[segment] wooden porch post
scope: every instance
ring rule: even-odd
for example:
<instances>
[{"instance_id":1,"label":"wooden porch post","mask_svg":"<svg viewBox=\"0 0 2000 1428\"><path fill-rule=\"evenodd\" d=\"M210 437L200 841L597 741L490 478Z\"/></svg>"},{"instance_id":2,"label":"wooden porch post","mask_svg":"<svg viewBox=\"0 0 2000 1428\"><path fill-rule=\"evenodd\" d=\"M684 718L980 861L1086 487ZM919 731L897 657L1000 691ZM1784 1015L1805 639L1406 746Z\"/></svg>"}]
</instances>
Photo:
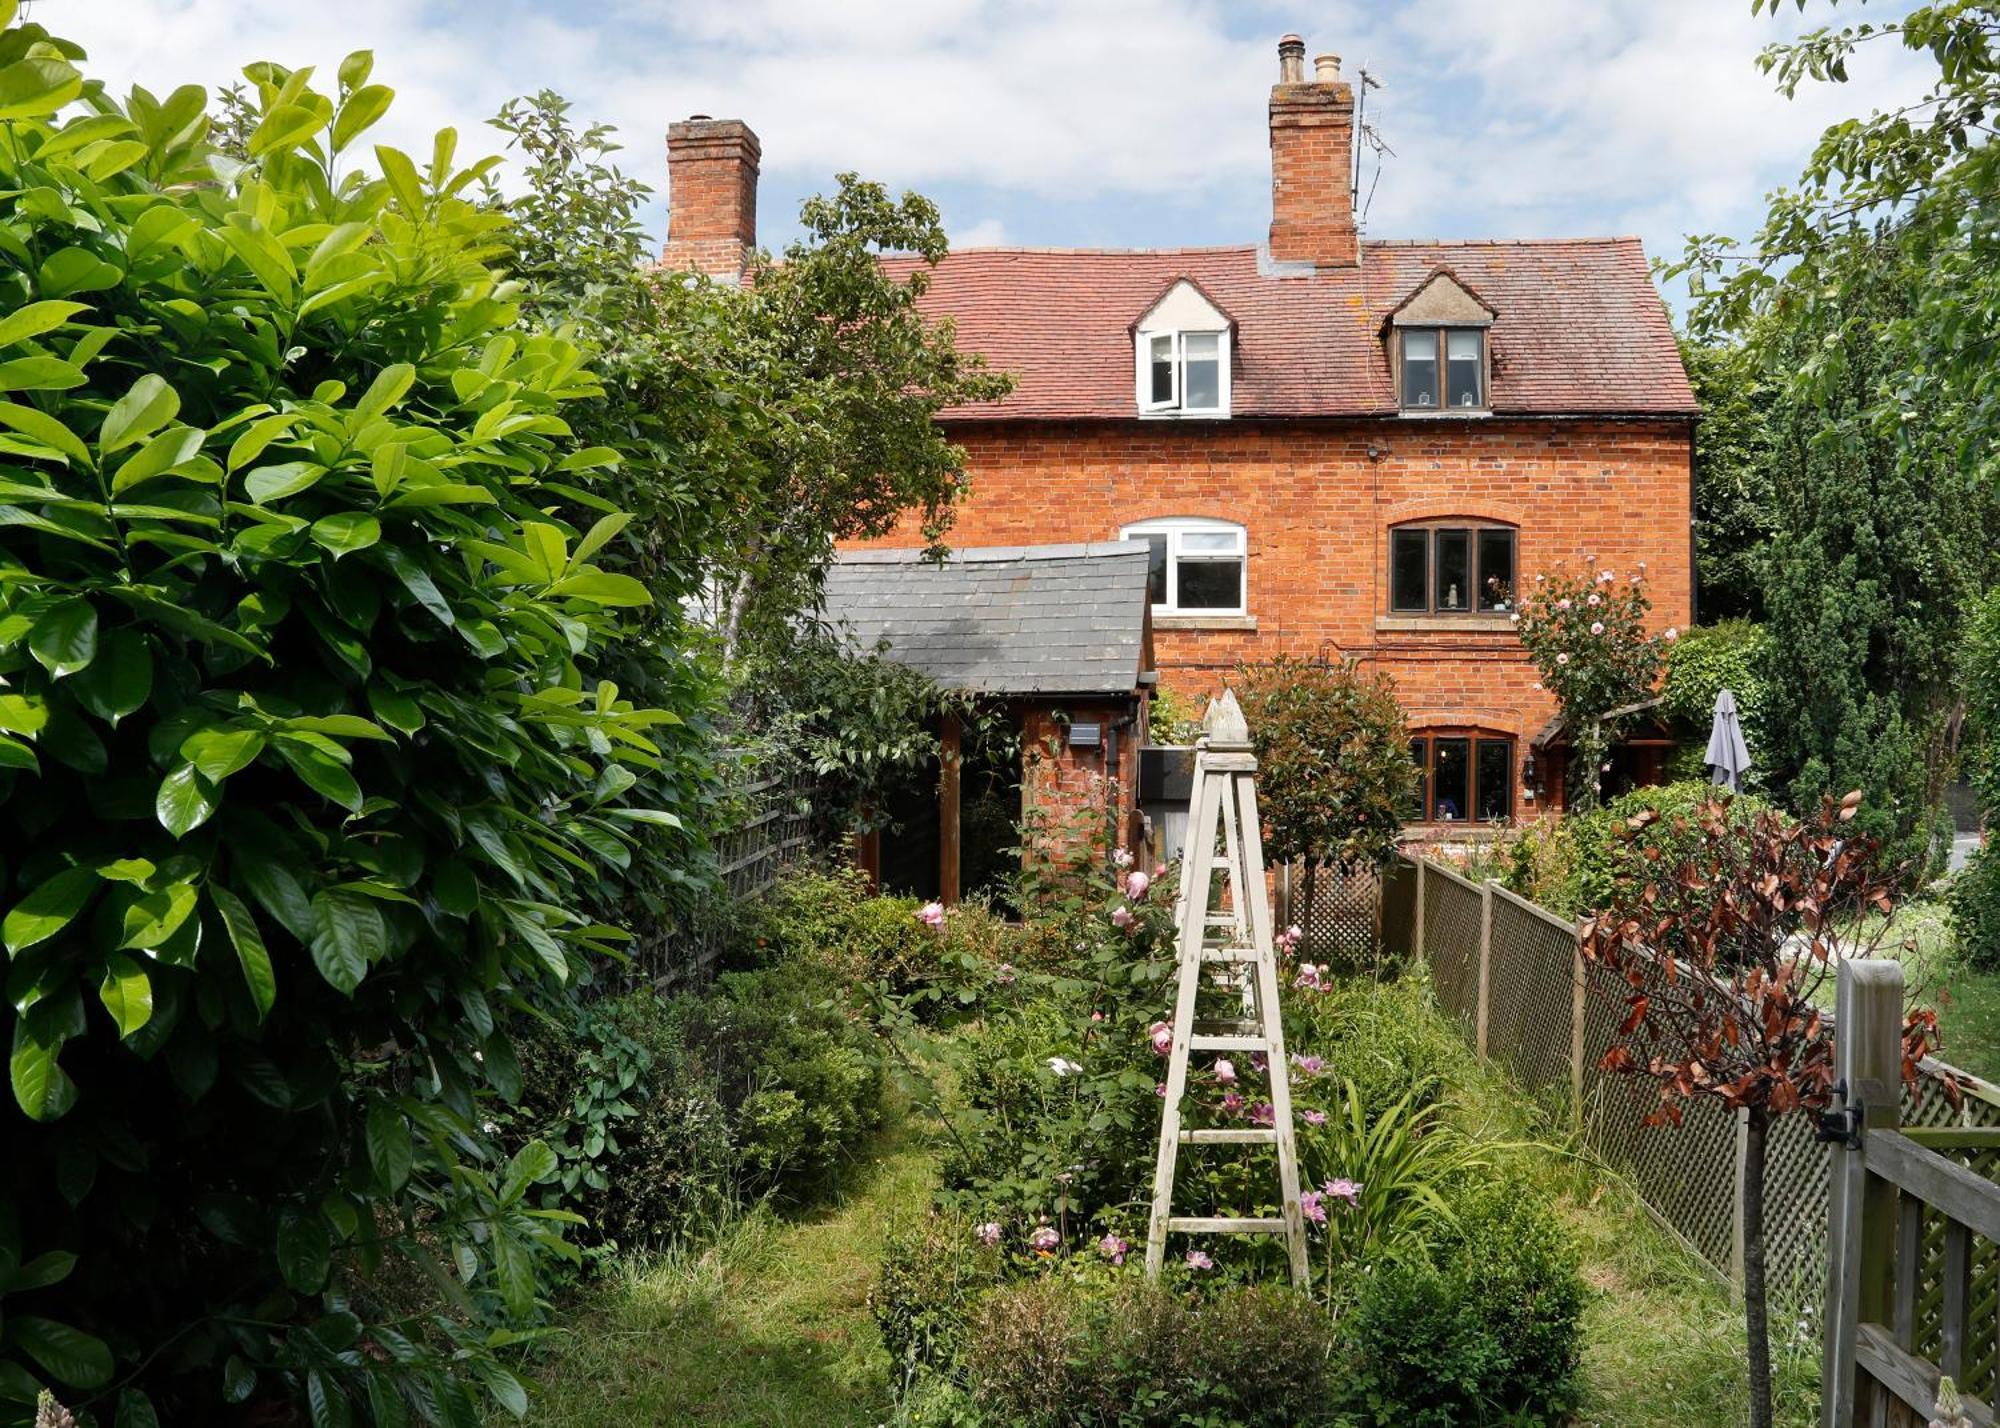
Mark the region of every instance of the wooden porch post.
<instances>
[{"instance_id":1,"label":"wooden porch post","mask_svg":"<svg viewBox=\"0 0 2000 1428\"><path fill-rule=\"evenodd\" d=\"M954 712L946 712L942 722L939 793L939 900L949 906L960 900L961 848L961 793L962 731L959 716Z\"/></svg>"}]
</instances>

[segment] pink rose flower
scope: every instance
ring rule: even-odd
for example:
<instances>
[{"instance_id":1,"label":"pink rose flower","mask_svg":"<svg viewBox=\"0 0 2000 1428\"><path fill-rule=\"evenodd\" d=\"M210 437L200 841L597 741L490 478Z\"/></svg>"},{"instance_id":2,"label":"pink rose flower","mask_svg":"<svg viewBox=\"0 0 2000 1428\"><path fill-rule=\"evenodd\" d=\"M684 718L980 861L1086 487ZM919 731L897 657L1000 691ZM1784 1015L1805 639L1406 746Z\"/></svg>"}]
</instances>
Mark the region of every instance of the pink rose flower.
<instances>
[{"instance_id":1,"label":"pink rose flower","mask_svg":"<svg viewBox=\"0 0 2000 1428\"><path fill-rule=\"evenodd\" d=\"M946 910L941 902L931 901L920 908L915 915L918 920L925 925L934 929L942 926L946 917Z\"/></svg>"},{"instance_id":2,"label":"pink rose flower","mask_svg":"<svg viewBox=\"0 0 2000 1428\"><path fill-rule=\"evenodd\" d=\"M1156 1083L1155 1095L1163 1099L1167 1096L1168 1090L1166 1083Z\"/></svg>"},{"instance_id":3,"label":"pink rose flower","mask_svg":"<svg viewBox=\"0 0 2000 1428\"><path fill-rule=\"evenodd\" d=\"M987 1222L978 1226L975 1231L975 1235L981 1243L990 1246L995 1245L1001 1240L1002 1228L998 1222Z\"/></svg>"},{"instance_id":4,"label":"pink rose flower","mask_svg":"<svg viewBox=\"0 0 2000 1428\"><path fill-rule=\"evenodd\" d=\"M1602 605L1602 597L1596 593L1592 593L1587 600L1587 604L1592 607L1596 607Z\"/></svg>"},{"instance_id":5,"label":"pink rose flower","mask_svg":"<svg viewBox=\"0 0 2000 1428\"><path fill-rule=\"evenodd\" d=\"M1563 597L1557 601L1557 607L1559 610L1566 611L1571 608L1572 601L1567 597Z\"/></svg>"},{"instance_id":6,"label":"pink rose flower","mask_svg":"<svg viewBox=\"0 0 2000 1428\"><path fill-rule=\"evenodd\" d=\"M1569 655L1565 652L1559 652L1556 661L1559 666L1566 666L1570 661Z\"/></svg>"},{"instance_id":7,"label":"pink rose flower","mask_svg":"<svg viewBox=\"0 0 2000 1428\"><path fill-rule=\"evenodd\" d=\"M1167 864L1163 862L1156 866L1153 876L1155 881L1167 876L1169 869Z\"/></svg>"},{"instance_id":8,"label":"pink rose flower","mask_svg":"<svg viewBox=\"0 0 2000 1428\"><path fill-rule=\"evenodd\" d=\"M1663 639L1670 643L1678 640L1678 632L1676 628L1672 627L1668 627L1663 633Z\"/></svg>"},{"instance_id":9,"label":"pink rose flower","mask_svg":"<svg viewBox=\"0 0 2000 1428\"><path fill-rule=\"evenodd\" d=\"M1214 1265L1212 1259L1206 1254L1197 1250L1188 1250L1185 1256L1185 1262L1192 1270L1205 1271L1213 1269Z\"/></svg>"},{"instance_id":10,"label":"pink rose flower","mask_svg":"<svg viewBox=\"0 0 2000 1428\"><path fill-rule=\"evenodd\" d=\"M1110 914L1110 919L1113 924L1121 929L1129 927L1133 920L1133 916L1128 907L1121 904Z\"/></svg>"},{"instance_id":11,"label":"pink rose flower","mask_svg":"<svg viewBox=\"0 0 2000 1428\"><path fill-rule=\"evenodd\" d=\"M1131 866L1134 860L1133 854L1126 847L1120 846L1113 851L1112 860L1115 867L1122 870Z\"/></svg>"},{"instance_id":12,"label":"pink rose flower","mask_svg":"<svg viewBox=\"0 0 2000 1428\"><path fill-rule=\"evenodd\" d=\"M1170 1054L1173 1044L1173 1027L1165 1021L1156 1021L1147 1030L1154 1051L1161 1056Z\"/></svg>"},{"instance_id":13,"label":"pink rose flower","mask_svg":"<svg viewBox=\"0 0 2000 1428\"><path fill-rule=\"evenodd\" d=\"M1235 1083L1237 1079L1236 1072L1232 1062L1226 1058L1217 1060L1214 1067L1214 1072L1216 1079L1219 1084L1227 1085Z\"/></svg>"},{"instance_id":14,"label":"pink rose flower","mask_svg":"<svg viewBox=\"0 0 2000 1428\"><path fill-rule=\"evenodd\" d=\"M1151 880L1148 874L1142 871L1134 870L1128 874L1125 880L1125 894L1129 900L1136 901L1144 897L1150 885Z\"/></svg>"},{"instance_id":15,"label":"pink rose flower","mask_svg":"<svg viewBox=\"0 0 2000 1428\"><path fill-rule=\"evenodd\" d=\"M1590 632L1594 635L1601 636L1605 630L1605 626L1600 622L1593 622L1590 628Z\"/></svg>"}]
</instances>

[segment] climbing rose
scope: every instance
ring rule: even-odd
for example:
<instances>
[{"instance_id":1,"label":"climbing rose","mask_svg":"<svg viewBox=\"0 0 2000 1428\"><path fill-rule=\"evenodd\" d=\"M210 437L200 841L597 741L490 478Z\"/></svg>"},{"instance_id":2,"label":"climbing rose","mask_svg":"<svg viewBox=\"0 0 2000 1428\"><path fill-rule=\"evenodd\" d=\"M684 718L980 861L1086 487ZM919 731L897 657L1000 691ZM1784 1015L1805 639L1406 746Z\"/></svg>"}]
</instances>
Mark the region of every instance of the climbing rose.
<instances>
[{"instance_id":1,"label":"climbing rose","mask_svg":"<svg viewBox=\"0 0 2000 1428\"><path fill-rule=\"evenodd\" d=\"M1171 1053L1173 1042L1173 1027L1164 1021L1157 1021L1148 1028L1149 1037L1153 1048L1156 1053L1163 1056Z\"/></svg>"},{"instance_id":2,"label":"climbing rose","mask_svg":"<svg viewBox=\"0 0 2000 1428\"><path fill-rule=\"evenodd\" d=\"M987 1222L978 1226L975 1232L981 1243L990 1246L998 1243L1003 1233L999 1222Z\"/></svg>"},{"instance_id":3,"label":"climbing rose","mask_svg":"<svg viewBox=\"0 0 2000 1428\"><path fill-rule=\"evenodd\" d=\"M1114 1234L1108 1233L1099 1241L1098 1248L1115 1265L1122 1265L1130 1248L1129 1242Z\"/></svg>"},{"instance_id":4,"label":"climbing rose","mask_svg":"<svg viewBox=\"0 0 2000 1428\"><path fill-rule=\"evenodd\" d=\"M1128 927L1133 919L1129 909L1122 904L1111 913L1110 919L1114 925L1122 929Z\"/></svg>"},{"instance_id":5,"label":"climbing rose","mask_svg":"<svg viewBox=\"0 0 2000 1428\"><path fill-rule=\"evenodd\" d=\"M1162 862L1156 866L1153 876L1155 881L1165 877L1169 871L1167 863Z\"/></svg>"},{"instance_id":6,"label":"climbing rose","mask_svg":"<svg viewBox=\"0 0 2000 1428\"><path fill-rule=\"evenodd\" d=\"M1602 599L1600 595L1593 593L1587 598L1587 604L1592 608L1602 605Z\"/></svg>"},{"instance_id":7,"label":"climbing rose","mask_svg":"<svg viewBox=\"0 0 2000 1428\"><path fill-rule=\"evenodd\" d=\"M1678 638L1678 633L1677 629L1673 627L1669 627L1663 633L1663 638L1668 642L1675 642Z\"/></svg>"},{"instance_id":8,"label":"climbing rose","mask_svg":"<svg viewBox=\"0 0 2000 1428\"><path fill-rule=\"evenodd\" d=\"M1190 1250L1186 1253L1185 1260L1186 1264L1192 1269L1204 1271L1212 1269L1214 1265L1212 1259L1203 1252L1196 1250Z\"/></svg>"},{"instance_id":9,"label":"climbing rose","mask_svg":"<svg viewBox=\"0 0 2000 1428\"><path fill-rule=\"evenodd\" d=\"M1215 1076L1218 1083L1226 1085L1234 1083L1237 1078L1236 1072L1232 1062L1226 1058L1217 1060L1214 1067Z\"/></svg>"},{"instance_id":10,"label":"climbing rose","mask_svg":"<svg viewBox=\"0 0 2000 1428\"><path fill-rule=\"evenodd\" d=\"M1327 1197L1346 1201L1349 1206L1358 1208L1359 1195L1362 1188L1361 1184L1343 1177L1325 1182L1324 1191Z\"/></svg>"},{"instance_id":11,"label":"climbing rose","mask_svg":"<svg viewBox=\"0 0 2000 1428\"><path fill-rule=\"evenodd\" d=\"M1029 1245L1036 1253L1045 1255L1051 1253L1060 1243L1060 1235L1053 1227L1044 1225L1037 1228L1029 1237Z\"/></svg>"},{"instance_id":12,"label":"climbing rose","mask_svg":"<svg viewBox=\"0 0 2000 1428\"><path fill-rule=\"evenodd\" d=\"M946 917L946 910L940 902L933 901L924 905L915 915L920 922L932 928L941 927Z\"/></svg>"},{"instance_id":13,"label":"climbing rose","mask_svg":"<svg viewBox=\"0 0 2000 1428\"><path fill-rule=\"evenodd\" d=\"M1116 848L1112 856L1113 865L1121 870L1131 866L1134 860L1133 854L1125 847L1121 846Z\"/></svg>"},{"instance_id":14,"label":"climbing rose","mask_svg":"<svg viewBox=\"0 0 2000 1428\"><path fill-rule=\"evenodd\" d=\"M1589 629L1591 634L1600 636L1604 633L1605 627L1601 622L1593 622Z\"/></svg>"},{"instance_id":15,"label":"climbing rose","mask_svg":"<svg viewBox=\"0 0 2000 1428\"><path fill-rule=\"evenodd\" d=\"M1567 652L1559 652L1556 657L1556 661L1559 666L1566 666L1570 661L1570 657Z\"/></svg>"},{"instance_id":16,"label":"climbing rose","mask_svg":"<svg viewBox=\"0 0 2000 1428\"><path fill-rule=\"evenodd\" d=\"M1166 1083L1156 1083L1155 1094L1159 1097L1164 1099L1166 1097L1168 1090Z\"/></svg>"},{"instance_id":17,"label":"climbing rose","mask_svg":"<svg viewBox=\"0 0 2000 1428\"><path fill-rule=\"evenodd\" d=\"M1311 1189L1300 1192L1300 1207L1305 1218L1313 1223L1324 1224L1327 1220L1327 1213L1322 1201L1322 1193Z\"/></svg>"},{"instance_id":18,"label":"climbing rose","mask_svg":"<svg viewBox=\"0 0 2000 1428\"><path fill-rule=\"evenodd\" d=\"M1604 568L1597 576L1598 581L1602 583L1611 583L1615 578L1615 571L1609 568Z\"/></svg>"},{"instance_id":19,"label":"climbing rose","mask_svg":"<svg viewBox=\"0 0 2000 1428\"><path fill-rule=\"evenodd\" d=\"M1565 611L1571 608L1571 601L1567 596L1558 600L1557 605L1557 609Z\"/></svg>"},{"instance_id":20,"label":"climbing rose","mask_svg":"<svg viewBox=\"0 0 2000 1428\"><path fill-rule=\"evenodd\" d=\"M1136 901L1144 897L1152 880L1144 871L1134 870L1127 875L1125 882L1125 894L1129 899Z\"/></svg>"}]
</instances>

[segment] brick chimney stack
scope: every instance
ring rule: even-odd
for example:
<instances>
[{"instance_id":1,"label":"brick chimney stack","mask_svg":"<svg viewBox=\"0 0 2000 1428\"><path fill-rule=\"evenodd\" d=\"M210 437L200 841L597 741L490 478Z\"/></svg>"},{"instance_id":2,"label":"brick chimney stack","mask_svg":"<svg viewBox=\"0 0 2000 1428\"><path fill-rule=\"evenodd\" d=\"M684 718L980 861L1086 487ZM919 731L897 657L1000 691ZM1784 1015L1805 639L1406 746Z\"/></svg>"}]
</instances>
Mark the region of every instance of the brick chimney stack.
<instances>
[{"instance_id":1,"label":"brick chimney stack","mask_svg":"<svg viewBox=\"0 0 2000 1428\"><path fill-rule=\"evenodd\" d=\"M1269 118L1273 190L1273 218L1270 231L1271 254L1279 261L1309 262L1325 267L1355 266L1359 259L1351 183L1355 106L1353 87L1341 79L1338 55L1317 56L1313 80L1304 80L1304 40L1290 33L1279 41L1280 75L1271 92Z\"/></svg>"},{"instance_id":2,"label":"brick chimney stack","mask_svg":"<svg viewBox=\"0 0 2000 1428\"><path fill-rule=\"evenodd\" d=\"M669 233L661 264L668 269L700 271L718 279L739 282L756 243L756 201L761 149L757 136L744 122L697 115L670 125L668 133Z\"/></svg>"}]
</instances>

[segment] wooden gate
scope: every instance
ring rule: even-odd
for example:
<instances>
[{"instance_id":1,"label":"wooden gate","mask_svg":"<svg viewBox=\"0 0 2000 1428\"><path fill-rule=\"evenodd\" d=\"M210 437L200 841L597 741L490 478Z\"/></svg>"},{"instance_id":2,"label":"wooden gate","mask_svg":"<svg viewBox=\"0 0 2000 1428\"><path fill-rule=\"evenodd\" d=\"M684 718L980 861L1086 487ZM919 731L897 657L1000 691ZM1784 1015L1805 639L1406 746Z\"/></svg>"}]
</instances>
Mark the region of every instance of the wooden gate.
<instances>
[{"instance_id":1,"label":"wooden gate","mask_svg":"<svg viewBox=\"0 0 2000 1428\"><path fill-rule=\"evenodd\" d=\"M1836 1031L1838 1073L1846 1087L1844 1138L1834 1144L1831 1166L1822 1422L1825 1428L1871 1425L1920 1428L1934 1416L1940 1376L1950 1376L1964 1395L1964 1416L1981 1428L1995 1424L1996 1286L2000 1283L2000 1187L1984 1173L2000 1153L2000 1130L1900 1127L1903 979L1900 964L1886 960L1843 963L1839 970Z\"/></svg>"}]
</instances>

